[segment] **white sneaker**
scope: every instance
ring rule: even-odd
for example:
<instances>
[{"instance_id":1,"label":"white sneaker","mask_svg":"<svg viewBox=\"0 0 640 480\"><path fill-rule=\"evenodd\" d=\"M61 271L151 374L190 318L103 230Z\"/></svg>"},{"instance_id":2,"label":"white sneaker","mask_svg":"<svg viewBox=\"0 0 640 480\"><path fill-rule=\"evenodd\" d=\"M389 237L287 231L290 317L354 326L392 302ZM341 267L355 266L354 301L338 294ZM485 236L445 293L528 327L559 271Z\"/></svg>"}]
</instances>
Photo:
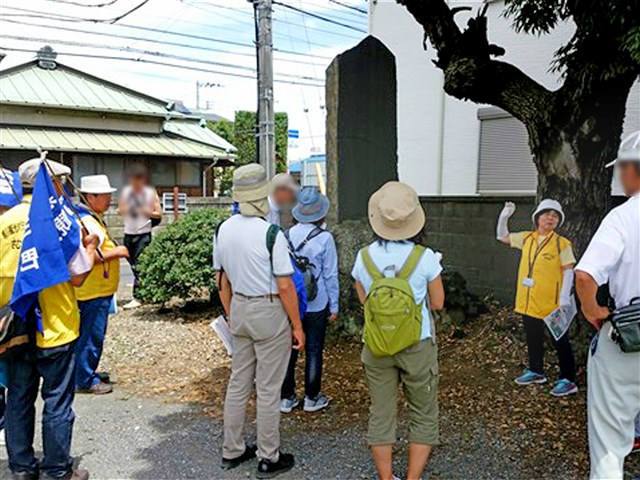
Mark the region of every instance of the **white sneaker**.
<instances>
[{"instance_id":1,"label":"white sneaker","mask_svg":"<svg viewBox=\"0 0 640 480\"><path fill-rule=\"evenodd\" d=\"M280 409L281 413L286 414L291 413L293 409L294 409L299 405L299 401L296 397L292 399L282 399L281 402Z\"/></svg>"},{"instance_id":2,"label":"white sneaker","mask_svg":"<svg viewBox=\"0 0 640 480\"><path fill-rule=\"evenodd\" d=\"M314 400L310 399L307 397L305 397L304 406L303 408L305 412L316 412L328 407L330 401L325 395L321 394Z\"/></svg>"},{"instance_id":3,"label":"white sneaker","mask_svg":"<svg viewBox=\"0 0 640 480\"><path fill-rule=\"evenodd\" d=\"M132 299L129 303L125 304L122 308L126 310L135 309L140 307L141 305L141 303L135 299Z\"/></svg>"},{"instance_id":4,"label":"white sneaker","mask_svg":"<svg viewBox=\"0 0 640 480\"><path fill-rule=\"evenodd\" d=\"M6 432L4 429L0 429L0 446L2 446L6 445Z\"/></svg>"}]
</instances>

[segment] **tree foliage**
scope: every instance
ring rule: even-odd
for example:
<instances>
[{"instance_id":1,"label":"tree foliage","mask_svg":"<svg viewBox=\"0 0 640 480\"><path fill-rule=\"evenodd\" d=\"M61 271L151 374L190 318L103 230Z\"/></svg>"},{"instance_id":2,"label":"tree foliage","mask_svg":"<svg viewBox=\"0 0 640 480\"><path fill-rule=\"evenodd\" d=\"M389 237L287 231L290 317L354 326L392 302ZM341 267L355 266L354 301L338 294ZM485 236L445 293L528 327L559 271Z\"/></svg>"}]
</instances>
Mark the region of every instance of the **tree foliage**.
<instances>
[{"instance_id":1,"label":"tree foliage","mask_svg":"<svg viewBox=\"0 0 640 480\"><path fill-rule=\"evenodd\" d=\"M138 268L140 279L139 295L143 300L152 303L163 303L173 298L186 299L199 296L214 289L214 274L212 264L212 249L214 235L218 225L228 217L229 211L216 209L200 209L180 217L178 221L169 225L154 237L150 245L146 248L138 261Z\"/></svg>"},{"instance_id":2,"label":"tree foliage","mask_svg":"<svg viewBox=\"0 0 640 480\"><path fill-rule=\"evenodd\" d=\"M256 113L249 111L236 111L234 122L225 120L214 122L208 122L208 127L238 149L235 163L239 166L257 161L256 152ZM278 173L287 171L288 135L288 114L284 112L276 112L275 117L276 131L276 154L277 160L276 169ZM232 184L232 169L221 169L216 175L220 180L219 190L222 195L229 195Z\"/></svg>"}]
</instances>

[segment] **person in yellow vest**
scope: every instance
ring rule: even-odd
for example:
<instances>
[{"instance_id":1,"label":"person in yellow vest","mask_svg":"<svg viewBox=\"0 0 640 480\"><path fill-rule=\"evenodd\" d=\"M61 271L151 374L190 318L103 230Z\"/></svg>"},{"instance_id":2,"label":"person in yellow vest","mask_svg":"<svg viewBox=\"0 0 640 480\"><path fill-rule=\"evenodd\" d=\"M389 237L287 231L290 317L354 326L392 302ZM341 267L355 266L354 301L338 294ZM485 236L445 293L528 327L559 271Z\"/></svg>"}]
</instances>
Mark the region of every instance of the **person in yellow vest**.
<instances>
[{"instance_id":1,"label":"person in yellow vest","mask_svg":"<svg viewBox=\"0 0 640 480\"><path fill-rule=\"evenodd\" d=\"M107 394L112 392L112 386L102 381L96 373L100 360L107 328L107 322L111 304L118 287L120 275L120 259L129 257L128 249L124 246L117 246L109 234L101 217L110 208L112 193L117 190L111 186L106 174L81 177L80 191L87 202L77 206L82 222L89 232L98 236L99 244L104 260L98 259L85 283L76 290L81 319L80 334L76 347L76 389L78 393Z\"/></svg>"},{"instance_id":2,"label":"person in yellow vest","mask_svg":"<svg viewBox=\"0 0 640 480\"><path fill-rule=\"evenodd\" d=\"M74 288L82 285L90 273L93 265L98 238L94 235L85 235L82 240L80 248L66 266L61 264L60 268L68 268L71 280L42 290L39 294L38 302L42 323L42 333L34 331L33 345L28 349L8 359L8 393L5 421L6 438L10 469L15 480L58 479L87 480L90 474L85 470L73 470L73 460L70 453L74 416L72 406L75 390L75 343L79 335L80 317ZM31 201L31 195L41 161L38 157L19 166L19 174L25 193L22 203L0 216L0 305L6 305L10 301ZM39 463L34 454L35 402L40 388L44 404L42 423L44 458ZM67 166L49 160L53 174L61 181L71 173ZM31 311L26 322L35 322L35 312ZM61 194L61 183L55 182L57 193Z\"/></svg>"},{"instance_id":3,"label":"person in yellow vest","mask_svg":"<svg viewBox=\"0 0 640 480\"><path fill-rule=\"evenodd\" d=\"M538 206L531 217L537 230L509 234L508 221L516 209L515 204L508 202L501 212L497 227L497 239L505 244L522 251L518 275L515 312L522 315L527 340L529 367L515 380L519 385L542 384L548 382L544 372L544 343L546 326L544 319L558 308L570 305L574 276L573 268L576 262L571 242L557 233L556 229L564 223L565 217L560 202L546 198ZM560 365L560 377L551 391L552 395L559 397L577 393L575 360L568 330L561 338L554 342Z\"/></svg>"}]
</instances>

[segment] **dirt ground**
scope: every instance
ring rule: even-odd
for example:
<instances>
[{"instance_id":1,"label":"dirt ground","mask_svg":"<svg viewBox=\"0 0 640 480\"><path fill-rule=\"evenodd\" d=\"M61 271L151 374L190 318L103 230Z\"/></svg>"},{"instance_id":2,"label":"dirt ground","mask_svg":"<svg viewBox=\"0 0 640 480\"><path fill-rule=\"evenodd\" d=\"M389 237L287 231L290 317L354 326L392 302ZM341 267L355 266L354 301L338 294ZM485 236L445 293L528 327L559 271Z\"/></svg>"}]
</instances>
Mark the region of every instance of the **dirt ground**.
<instances>
[{"instance_id":1,"label":"dirt ground","mask_svg":"<svg viewBox=\"0 0 640 480\"><path fill-rule=\"evenodd\" d=\"M443 443L455 441L454 447L462 452L483 449L483 442L491 443L491 450L518 463L519 478L586 478L588 469L586 426L586 399L584 371L580 372L580 394L562 399L553 398L549 393L550 385L519 387L512 381L526 362L526 348L520 337L520 325L509 312L502 310L482 317L470 326L462 339L439 338L440 380L440 410L446 421L446 430L442 431ZM119 389L135 397L152 397L166 401L194 405L205 415L220 419L225 388L229 373L229 359L222 345L209 326L216 313L202 308L158 310L152 307L144 307L133 312L122 312L111 319L106 347L104 366L117 380ZM368 397L359 356L361 345L357 342L341 342L326 349L323 390L332 400L331 407L323 415L308 416L297 410L282 423L285 432L348 430L352 427L362 431L367 419ZM640 477L640 454L627 458L628 479ZM557 372L555 355L548 353L548 377L553 378ZM406 441L398 441L398 453L406 451ZM431 478L448 478L439 476L431 471Z\"/></svg>"}]
</instances>

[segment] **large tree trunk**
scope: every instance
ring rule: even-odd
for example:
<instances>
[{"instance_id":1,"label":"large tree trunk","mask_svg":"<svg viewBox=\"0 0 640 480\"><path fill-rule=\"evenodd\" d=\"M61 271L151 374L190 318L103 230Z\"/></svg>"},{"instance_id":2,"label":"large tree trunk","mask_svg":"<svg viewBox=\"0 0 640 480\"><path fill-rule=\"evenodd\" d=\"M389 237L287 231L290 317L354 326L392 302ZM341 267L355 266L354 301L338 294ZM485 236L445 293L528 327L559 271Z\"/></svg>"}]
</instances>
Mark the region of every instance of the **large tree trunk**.
<instances>
[{"instance_id":1,"label":"large tree trunk","mask_svg":"<svg viewBox=\"0 0 640 480\"><path fill-rule=\"evenodd\" d=\"M560 49L566 56L563 87L556 91L550 91L513 65L494 59L504 54L504 48L488 43L486 6L461 29L453 18L457 13L471 8L465 7L450 8L446 0L396 0L404 5L423 27L425 34L437 51L438 59L433 63L444 72L444 89L450 95L457 98L500 107L522 121L528 131L531 151L538 171L538 198L554 198L563 204L567 221L560 232L573 242L578 257L585 249L603 217L611 208L611 187L612 171L604 166L616 157L622 131L627 97L639 72L636 60L630 57L619 24L607 24L607 10L594 14L593 7L601 4L594 2L568 2L567 6L577 26L575 34L570 43ZM578 358L584 359L587 338L592 334L586 321L577 321Z\"/></svg>"}]
</instances>

